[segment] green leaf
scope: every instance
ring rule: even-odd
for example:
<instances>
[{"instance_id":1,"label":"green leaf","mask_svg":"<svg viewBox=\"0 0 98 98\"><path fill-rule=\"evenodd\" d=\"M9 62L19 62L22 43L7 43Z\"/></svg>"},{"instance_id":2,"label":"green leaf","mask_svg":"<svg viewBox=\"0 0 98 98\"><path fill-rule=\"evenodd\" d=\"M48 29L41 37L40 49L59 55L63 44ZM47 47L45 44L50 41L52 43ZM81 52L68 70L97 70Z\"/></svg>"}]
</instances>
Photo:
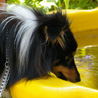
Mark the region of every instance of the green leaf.
<instances>
[{"instance_id":1,"label":"green leaf","mask_svg":"<svg viewBox=\"0 0 98 98\"><path fill-rule=\"evenodd\" d=\"M69 7L69 1L71 0L64 0L66 8L67 10Z\"/></svg>"},{"instance_id":2,"label":"green leaf","mask_svg":"<svg viewBox=\"0 0 98 98\"><path fill-rule=\"evenodd\" d=\"M47 0L47 2L55 2L59 0L57 0Z\"/></svg>"}]
</instances>

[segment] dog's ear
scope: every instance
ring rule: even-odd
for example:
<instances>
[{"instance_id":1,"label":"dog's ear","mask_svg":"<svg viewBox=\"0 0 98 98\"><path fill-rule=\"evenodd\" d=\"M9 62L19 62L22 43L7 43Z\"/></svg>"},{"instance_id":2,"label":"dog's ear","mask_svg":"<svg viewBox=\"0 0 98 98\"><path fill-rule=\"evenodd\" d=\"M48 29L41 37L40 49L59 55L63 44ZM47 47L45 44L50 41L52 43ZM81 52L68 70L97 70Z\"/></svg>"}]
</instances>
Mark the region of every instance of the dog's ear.
<instances>
[{"instance_id":1,"label":"dog's ear","mask_svg":"<svg viewBox=\"0 0 98 98\"><path fill-rule=\"evenodd\" d=\"M48 43L51 42L54 46L55 43L59 43L62 48L66 47L65 46L64 44L65 42L65 38L64 37L65 33L63 29L65 27L63 27L59 30L56 32L56 27L51 27L45 26L44 29L45 38ZM53 31L54 29L54 33ZM58 28L57 27L57 29L58 29Z\"/></svg>"},{"instance_id":2,"label":"dog's ear","mask_svg":"<svg viewBox=\"0 0 98 98\"><path fill-rule=\"evenodd\" d=\"M65 46L64 42L65 44L65 38L67 30L69 30L69 24L66 14L63 15L61 11L58 11L58 12L51 15L49 15L47 20L49 21L45 22L44 31L45 37L47 41L53 43L51 44L58 43L59 43L62 48L66 47Z\"/></svg>"}]
</instances>

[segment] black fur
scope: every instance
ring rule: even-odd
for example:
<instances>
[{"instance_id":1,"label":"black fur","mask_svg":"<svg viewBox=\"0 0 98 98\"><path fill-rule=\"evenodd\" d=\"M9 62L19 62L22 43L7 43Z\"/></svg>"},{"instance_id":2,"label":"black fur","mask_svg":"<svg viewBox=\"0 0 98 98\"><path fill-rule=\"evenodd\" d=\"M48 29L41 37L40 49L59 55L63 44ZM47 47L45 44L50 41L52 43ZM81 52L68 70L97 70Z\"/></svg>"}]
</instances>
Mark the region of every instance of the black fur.
<instances>
[{"instance_id":1,"label":"black fur","mask_svg":"<svg viewBox=\"0 0 98 98\"><path fill-rule=\"evenodd\" d=\"M18 81L23 78L25 78L28 80L29 80L47 75L48 75L50 71L54 72L59 78L66 80L71 80L69 81L75 82L80 81L80 77L74 62L74 55L71 54L76 51L77 47L77 44L72 33L70 29L70 24L69 26L68 20L66 15L62 15L62 12L58 12L50 15L47 15L37 10L33 10L23 7L24 8L29 10L33 13L34 13L37 18L36 20L33 20L38 22L38 24L34 31L32 31L32 33L29 45L28 53L26 57L23 58L25 59L22 66L19 60L19 54L21 43L21 41L23 37L23 34L21 37L18 42L16 39L17 33L22 25L23 21L22 23L20 19L15 18L11 20L9 19L6 21L4 20L8 18L8 17L15 16L15 15L9 12L1 12L1 16L0 21L1 19L0 30L0 74L2 74L6 60L6 49L8 46L8 54L10 70L10 77L8 85L9 88L11 86ZM56 66L57 67L58 66L61 65L68 68L68 69L72 69L75 71L75 75L76 75L75 79L71 79L67 77L62 72L62 70L57 72L57 75L54 71ZM58 38L59 36L62 41L62 43L58 42ZM6 35L8 35L7 39L6 41ZM56 63L54 62L58 60L58 62ZM4 24L8 23L7 24L7 25ZM62 32L63 30L64 34ZM20 25L19 23L20 21ZM66 58L67 56L67 60Z\"/></svg>"}]
</instances>

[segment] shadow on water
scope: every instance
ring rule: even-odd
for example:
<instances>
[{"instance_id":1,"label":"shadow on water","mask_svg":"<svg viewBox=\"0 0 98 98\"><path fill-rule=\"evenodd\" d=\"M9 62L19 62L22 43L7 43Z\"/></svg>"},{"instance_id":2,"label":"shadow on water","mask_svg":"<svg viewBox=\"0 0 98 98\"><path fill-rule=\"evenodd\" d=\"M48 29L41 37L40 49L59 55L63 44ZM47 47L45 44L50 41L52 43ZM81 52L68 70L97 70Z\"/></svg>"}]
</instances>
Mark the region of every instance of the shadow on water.
<instances>
[{"instance_id":1,"label":"shadow on water","mask_svg":"<svg viewBox=\"0 0 98 98\"><path fill-rule=\"evenodd\" d=\"M98 89L98 46L90 46L88 47L82 48L77 50L75 58L76 64L80 73L81 77L81 81L82 82L78 83L77 84L92 88L97 89Z\"/></svg>"}]
</instances>

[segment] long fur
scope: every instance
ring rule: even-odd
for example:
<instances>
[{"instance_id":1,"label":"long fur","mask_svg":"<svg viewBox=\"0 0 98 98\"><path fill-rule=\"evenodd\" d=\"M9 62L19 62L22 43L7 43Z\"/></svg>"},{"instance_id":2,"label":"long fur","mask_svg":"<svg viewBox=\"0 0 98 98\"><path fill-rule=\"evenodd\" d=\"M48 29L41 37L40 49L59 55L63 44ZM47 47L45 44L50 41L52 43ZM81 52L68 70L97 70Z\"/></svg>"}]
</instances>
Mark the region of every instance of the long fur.
<instances>
[{"instance_id":1,"label":"long fur","mask_svg":"<svg viewBox=\"0 0 98 98\"><path fill-rule=\"evenodd\" d=\"M48 15L45 14L38 10L33 9L33 10L30 9L23 6L15 5L15 6L7 11L0 12L0 23L1 21L0 28L0 74L2 73L4 68L4 64L6 60L6 48L8 47L9 50L8 51L9 65L11 69L10 74L9 84L9 88L11 86L19 80L25 77L28 80L44 76L44 75L48 75L49 72L52 71L54 66L55 66L54 63L56 60L60 60L62 62L66 62L65 57L68 56L74 52L76 51L77 45L77 44L71 31L70 30L68 20L66 16L67 15L62 15L62 12L58 12L54 14ZM77 75L79 79L78 80L80 79L79 74L75 66L75 69L78 75ZM63 65L65 66L68 65L64 63ZM6 41L6 37L7 35L7 39Z\"/></svg>"}]
</instances>

